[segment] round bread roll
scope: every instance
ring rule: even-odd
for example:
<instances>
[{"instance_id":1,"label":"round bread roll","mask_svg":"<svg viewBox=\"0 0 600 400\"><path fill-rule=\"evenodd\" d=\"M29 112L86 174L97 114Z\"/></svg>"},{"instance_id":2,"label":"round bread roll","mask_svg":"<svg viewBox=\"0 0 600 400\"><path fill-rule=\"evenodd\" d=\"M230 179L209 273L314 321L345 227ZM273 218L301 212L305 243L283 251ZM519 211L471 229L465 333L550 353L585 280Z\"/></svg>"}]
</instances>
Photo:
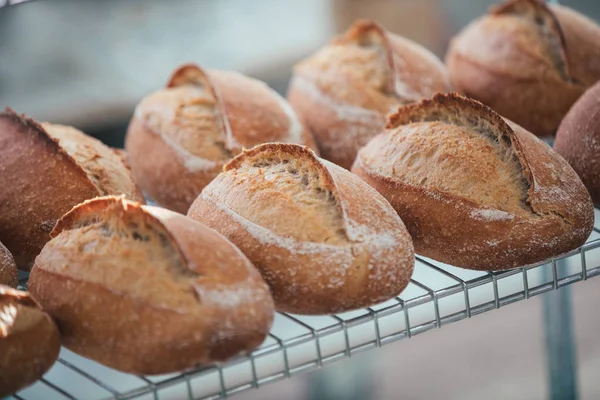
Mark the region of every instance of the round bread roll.
<instances>
[{"instance_id":1,"label":"round bread roll","mask_svg":"<svg viewBox=\"0 0 600 400\"><path fill-rule=\"evenodd\" d=\"M450 89L444 64L432 53L420 45L400 36L387 32L373 21L358 21L345 33L307 59L296 65L287 96L291 104L305 122L314 135L323 158L349 169L354 161L357 151L384 128L388 112L395 110L398 105L416 101Z\"/></svg>"},{"instance_id":2,"label":"round bread roll","mask_svg":"<svg viewBox=\"0 0 600 400\"><path fill-rule=\"evenodd\" d=\"M138 374L162 374L225 360L237 354L249 352L262 343L270 328L274 314L273 302L267 286L251 263L238 249L216 232L182 215L160 208L141 205L118 197L99 197L76 206L58 222L50 240L37 258L29 280L29 289L32 295L57 322L63 335L63 345L75 352L121 371Z\"/></svg>"},{"instance_id":3,"label":"round bread roll","mask_svg":"<svg viewBox=\"0 0 600 400\"><path fill-rule=\"evenodd\" d=\"M266 142L285 142L303 144L316 148L311 134L303 125L285 99L262 82L234 72L204 70L194 65L184 65L174 72L166 88L149 95L137 106L126 136L126 148L129 154L133 173L143 190L158 204L184 214L201 191L222 169L225 163L245 148Z\"/></svg>"},{"instance_id":4,"label":"round bread roll","mask_svg":"<svg viewBox=\"0 0 600 400\"><path fill-rule=\"evenodd\" d=\"M479 270L500 270L533 264L567 252L583 244L593 228L594 210L590 197L577 175L564 159L543 142L516 124L505 120L481 103L452 93L401 108L390 118L389 131L379 135L360 151L352 170L387 198L403 220L412 236L416 253L456 266Z\"/></svg>"},{"instance_id":5,"label":"round bread roll","mask_svg":"<svg viewBox=\"0 0 600 400\"><path fill-rule=\"evenodd\" d=\"M10 109L0 112L0 201L2 208L0 215L0 240L12 253L18 268L28 271L44 244L50 239L49 234L58 219L75 205L87 199L106 194L124 194L129 198L142 200L141 194L132 180L131 175L120 155L100 142L71 127L48 124L41 125L30 119L18 115Z\"/></svg>"},{"instance_id":6,"label":"round bread roll","mask_svg":"<svg viewBox=\"0 0 600 400\"><path fill-rule=\"evenodd\" d=\"M559 127L553 148L566 159L578 174L596 204L600 205L600 87L600 83L597 83L588 90L574 105L564 118Z\"/></svg>"},{"instance_id":7,"label":"round bread roll","mask_svg":"<svg viewBox=\"0 0 600 400\"><path fill-rule=\"evenodd\" d=\"M452 40L446 59L449 75L455 89L488 105L500 114L539 136L553 135L562 118L580 95L600 78L600 28L591 20L567 7L546 4L538 0L510 0L490 10L489 14L477 19L465 28Z\"/></svg>"},{"instance_id":8,"label":"round bread roll","mask_svg":"<svg viewBox=\"0 0 600 400\"><path fill-rule=\"evenodd\" d=\"M53 365L57 358L60 350L60 339L58 329L50 317L40 309L38 304L27 293L15 290L6 286L0 285L0 398L7 396L37 381Z\"/></svg>"},{"instance_id":9,"label":"round bread roll","mask_svg":"<svg viewBox=\"0 0 600 400\"><path fill-rule=\"evenodd\" d=\"M18 284L18 271L15 263L13 258L11 254L5 246L0 242L0 285L6 285L11 287L16 288Z\"/></svg>"},{"instance_id":10,"label":"round bread roll","mask_svg":"<svg viewBox=\"0 0 600 400\"><path fill-rule=\"evenodd\" d=\"M226 165L223 172L205 188L190 208L188 215L219 231L240 248L258 268L271 289L278 310L301 314L328 314L369 306L396 296L407 286L413 270L414 256L411 240L403 224L387 201L374 190L346 170L319 158L307 147L287 144L264 144L244 152Z\"/></svg>"}]
</instances>

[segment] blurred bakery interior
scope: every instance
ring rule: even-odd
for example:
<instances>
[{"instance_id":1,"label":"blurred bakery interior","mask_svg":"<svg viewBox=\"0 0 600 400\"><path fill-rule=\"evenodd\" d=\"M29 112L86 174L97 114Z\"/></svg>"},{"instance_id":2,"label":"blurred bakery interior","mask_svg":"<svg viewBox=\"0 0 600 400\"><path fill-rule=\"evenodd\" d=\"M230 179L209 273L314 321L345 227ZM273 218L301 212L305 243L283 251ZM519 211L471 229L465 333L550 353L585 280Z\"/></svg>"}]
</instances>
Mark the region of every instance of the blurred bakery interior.
<instances>
[{"instance_id":1,"label":"blurred bakery interior","mask_svg":"<svg viewBox=\"0 0 600 400\"><path fill-rule=\"evenodd\" d=\"M419 42L443 57L449 38L470 21L485 12L494 0L207 0L132 0L124 2L117 0L89 1L65 0L30 1L0 11L0 106L8 105L37 119L74 125L116 146L122 143L126 123L136 103L146 94L164 85L171 71L183 62L196 62L206 67L236 70L263 80L280 92L285 92L291 69L295 63L327 42L332 35L343 31L357 18L374 19L390 30ZM600 17L600 2L593 0L570 0L569 5L593 18Z\"/></svg>"},{"instance_id":2,"label":"blurred bakery interior","mask_svg":"<svg viewBox=\"0 0 600 400\"><path fill-rule=\"evenodd\" d=\"M163 86L172 70L182 63L193 62L211 68L235 70L265 81L279 92L284 94L294 64L320 47L334 35L343 31L357 18L374 19L391 31L419 42L443 58L450 37L496 2L492 0L112 0L92 1L69 0L39 0L0 9L0 107L9 106L38 120L73 125L115 147L122 146L126 127L135 106L143 96ZM238 395L240 399L419 399L423 398L466 399L527 399L548 398L547 363L544 345L544 328L542 296L480 316L368 354L359 362L346 361L316 372ZM600 328L600 318L592 305L600 300L599 282L592 280L573 287L572 301L579 399L600 399L600 384L597 379L600 368L600 345L596 337ZM600 0L563 0L565 4L600 22ZM358 375L369 375L369 383L353 386ZM338 387L324 389L320 386L332 381L339 381Z\"/></svg>"}]
</instances>

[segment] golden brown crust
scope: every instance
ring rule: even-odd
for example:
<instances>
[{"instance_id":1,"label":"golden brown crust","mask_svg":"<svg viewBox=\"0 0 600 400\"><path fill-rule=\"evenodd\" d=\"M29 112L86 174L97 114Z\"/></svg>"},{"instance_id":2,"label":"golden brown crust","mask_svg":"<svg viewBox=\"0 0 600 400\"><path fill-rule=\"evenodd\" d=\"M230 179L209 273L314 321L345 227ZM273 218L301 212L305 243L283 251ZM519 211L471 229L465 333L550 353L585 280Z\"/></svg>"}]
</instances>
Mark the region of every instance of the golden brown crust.
<instances>
[{"instance_id":1,"label":"golden brown crust","mask_svg":"<svg viewBox=\"0 0 600 400\"><path fill-rule=\"evenodd\" d=\"M590 193L594 203L600 204L600 86L599 82L588 90L573 106L560 124L554 144L554 149L565 158L577 173Z\"/></svg>"},{"instance_id":2,"label":"golden brown crust","mask_svg":"<svg viewBox=\"0 0 600 400\"><path fill-rule=\"evenodd\" d=\"M509 121L504 121L480 103L455 95L438 95L432 99L401 108L392 119L390 132L379 135L360 151L352 171L384 195L402 218L413 238L416 252L443 262L467 268L484 270L507 269L539 262L569 251L583 244L593 228L593 206L585 189L570 166L544 143L522 128ZM498 142L488 138L492 146L499 147L504 142L519 162L524 184L522 191L525 200L522 207L512 209L499 198L483 202L475 197L468 197L431 187L427 183L415 184L384 171L389 171L388 164L393 163L395 168L410 177L414 167L409 161L387 157L380 163L374 163L375 155L385 153L387 146L393 146L405 135L410 135L420 121L433 126L441 121L452 126L481 135L488 131L498 135ZM464 176L454 176L455 170L441 169L442 180L455 181ZM479 162L475 162L471 168L488 164L490 155L481 152ZM428 163L434 156L415 147L413 152L423 155L422 163ZM443 159L448 145L439 145L439 159ZM462 146L467 149L473 139L467 139ZM470 185L485 185L481 180ZM474 170L471 179L478 176ZM507 181L505 185L519 184ZM508 142L503 141L502 137L508 137ZM460 163L460 159L451 161Z\"/></svg>"},{"instance_id":3,"label":"golden brown crust","mask_svg":"<svg viewBox=\"0 0 600 400\"><path fill-rule=\"evenodd\" d=\"M60 348L60 339L58 330L51 318L45 313L41 311L38 305L28 294L0 285L0 397L7 396L35 382L50 368L57 358Z\"/></svg>"},{"instance_id":4,"label":"golden brown crust","mask_svg":"<svg viewBox=\"0 0 600 400\"><path fill-rule=\"evenodd\" d=\"M218 174L224 163L244 148L265 142L295 142L316 148L311 134L304 126L284 99L263 83L236 73L203 69L193 64L185 64L174 72L165 89L149 96L139 104L129 126L126 142L134 175L141 186L157 203L179 212L185 212L204 186Z\"/></svg>"},{"instance_id":5,"label":"golden brown crust","mask_svg":"<svg viewBox=\"0 0 600 400\"><path fill-rule=\"evenodd\" d=\"M61 145L58 140L49 135L41 125L31 119L19 115L7 108L0 116L0 187L4 188L0 193L0 202L3 206L3 211L0 215L0 239L13 255L19 269L29 270L35 257L49 238L49 234L58 218L76 204L86 199L98 196L101 192L82 167ZM104 179L103 175L109 173L101 168L94 168L100 182ZM92 150L88 153L94 158L96 153ZM108 188L102 188L112 194L116 194ZM98 142L97 146L105 146Z\"/></svg>"},{"instance_id":6,"label":"golden brown crust","mask_svg":"<svg viewBox=\"0 0 600 400\"><path fill-rule=\"evenodd\" d=\"M31 119L20 116L8 109L0 114L0 160L2 171L0 175L0 204L3 204L3 211L0 215L0 239L12 253L19 269L29 270L35 257L49 238L48 234L52 229L57 219L74 205L85 199L97 196L99 192L79 165L59 146L58 141L48 136L41 126Z\"/></svg>"},{"instance_id":7,"label":"golden brown crust","mask_svg":"<svg viewBox=\"0 0 600 400\"><path fill-rule=\"evenodd\" d=\"M474 21L452 40L446 59L452 85L459 91L488 105L501 115L514 121L538 136L552 135L568 109L587 87L600 78L600 67L591 61L599 56L600 30L592 21L565 7L550 6L535 0L511 0L495 8L487 15Z\"/></svg>"},{"instance_id":8,"label":"golden brown crust","mask_svg":"<svg viewBox=\"0 0 600 400\"><path fill-rule=\"evenodd\" d=\"M0 242L0 285L6 285L11 287L16 288L18 284L18 271L12 255L6 247Z\"/></svg>"},{"instance_id":9,"label":"golden brown crust","mask_svg":"<svg viewBox=\"0 0 600 400\"><path fill-rule=\"evenodd\" d=\"M156 374L172 372L225 360L237 354L250 352L264 340L273 320L273 303L266 285L258 273L239 250L217 233L182 215L160 208L145 206L118 197L103 197L83 202L61 219L52 234L53 238L43 249L30 276L29 291L55 319L60 326L65 347L115 369L136 374Z\"/></svg>"},{"instance_id":10,"label":"golden brown crust","mask_svg":"<svg viewBox=\"0 0 600 400\"><path fill-rule=\"evenodd\" d=\"M345 34L333 40L330 44L296 66L288 93L289 100L315 136L323 157L345 168L350 168L358 150L384 126L386 114L393 108L441 92L450 90L444 65L430 52L414 42L386 31L373 21L357 21Z\"/></svg>"},{"instance_id":11,"label":"golden brown crust","mask_svg":"<svg viewBox=\"0 0 600 400\"><path fill-rule=\"evenodd\" d=\"M386 201L373 190L347 171L324 160L318 159L313 152L302 146L287 144L271 143L258 146L241 154L226 165L224 172L206 187L190 208L188 215L221 232L242 250L258 268L269 285L279 310L304 314L323 314L345 311L371 305L399 294L407 284L412 272L414 259L412 245L403 224Z\"/></svg>"}]
</instances>

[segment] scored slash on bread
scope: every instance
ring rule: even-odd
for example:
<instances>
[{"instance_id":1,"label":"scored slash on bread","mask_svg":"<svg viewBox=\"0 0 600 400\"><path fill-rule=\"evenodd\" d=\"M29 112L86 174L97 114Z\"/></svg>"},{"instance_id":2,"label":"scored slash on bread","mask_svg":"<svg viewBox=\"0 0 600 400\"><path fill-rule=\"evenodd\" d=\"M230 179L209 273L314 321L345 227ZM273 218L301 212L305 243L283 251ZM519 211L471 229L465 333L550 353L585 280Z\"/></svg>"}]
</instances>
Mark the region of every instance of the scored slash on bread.
<instances>
[{"instance_id":1,"label":"scored slash on bread","mask_svg":"<svg viewBox=\"0 0 600 400\"><path fill-rule=\"evenodd\" d=\"M27 293L0 285L0 397L8 396L20 389L30 385L39 379L54 363L59 355L60 343L59 331L49 315L42 311L37 303Z\"/></svg>"},{"instance_id":2,"label":"scored slash on bread","mask_svg":"<svg viewBox=\"0 0 600 400\"><path fill-rule=\"evenodd\" d=\"M356 21L348 31L308 58L295 66L287 98L314 134L323 157L347 169L351 167L358 149L384 127L386 114L399 105L416 101L450 89L448 77L443 63L433 54L418 44L386 31L372 20Z\"/></svg>"},{"instance_id":3,"label":"scored slash on bread","mask_svg":"<svg viewBox=\"0 0 600 400\"><path fill-rule=\"evenodd\" d=\"M200 192L221 170L224 164L244 148L265 142L277 141L304 144L316 148L312 136L299 119L286 100L262 82L233 72L206 70L192 64L187 64L178 68L171 77L166 88L149 95L140 102L131 121L126 138L126 144L134 175L142 188L159 204L178 212L186 212L190 205Z\"/></svg>"},{"instance_id":4,"label":"scored slash on bread","mask_svg":"<svg viewBox=\"0 0 600 400\"><path fill-rule=\"evenodd\" d=\"M269 143L245 151L227 164L221 174L206 187L190 208L188 215L221 232L242 250L259 270L270 287L278 310L302 314L326 314L366 307L398 295L407 285L413 270L414 258L411 240L402 222L386 200L355 176L338 166L318 158L313 152L302 146L289 144Z\"/></svg>"},{"instance_id":5,"label":"scored slash on bread","mask_svg":"<svg viewBox=\"0 0 600 400\"><path fill-rule=\"evenodd\" d=\"M73 128L48 124L40 124L7 108L4 112L0 112L0 185L0 203L3 207L0 217L0 240L11 252L19 269L29 270L35 257L49 239L48 235L58 218L79 202L104 194L124 194L132 198L142 200L141 195L120 155L100 142Z\"/></svg>"},{"instance_id":6,"label":"scored slash on bread","mask_svg":"<svg viewBox=\"0 0 600 400\"><path fill-rule=\"evenodd\" d=\"M515 122L537 135L542 136L552 135L569 108L583 92L600 78L600 27L591 20L569 8L536 0L511 0L492 8L488 14L474 21L462 30L451 42L446 58L446 62L452 84L456 90L480 101L489 106L501 115Z\"/></svg>"},{"instance_id":7,"label":"scored slash on bread","mask_svg":"<svg viewBox=\"0 0 600 400\"><path fill-rule=\"evenodd\" d=\"M412 236L416 252L446 263L466 268L486 270L506 269L536 263L569 251L583 244L593 228L594 210L587 191L569 164L539 139L519 126L504 119L479 102L454 94L447 94L402 107L390 119L388 131L376 137L360 151L352 170L386 197L403 220Z\"/></svg>"},{"instance_id":8,"label":"scored slash on bread","mask_svg":"<svg viewBox=\"0 0 600 400\"><path fill-rule=\"evenodd\" d=\"M59 221L52 233L52 237L37 258L29 280L29 289L32 295L57 322L62 332L64 346L79 354L121 371L140 374L159 374L179 371L199 365L207 365L249 352L262 343L273 321L273 303L267 286L253 266L242 253L218 233L180 214L115 197L99 197L76 206Z\"/></svg>"}]
</instances>

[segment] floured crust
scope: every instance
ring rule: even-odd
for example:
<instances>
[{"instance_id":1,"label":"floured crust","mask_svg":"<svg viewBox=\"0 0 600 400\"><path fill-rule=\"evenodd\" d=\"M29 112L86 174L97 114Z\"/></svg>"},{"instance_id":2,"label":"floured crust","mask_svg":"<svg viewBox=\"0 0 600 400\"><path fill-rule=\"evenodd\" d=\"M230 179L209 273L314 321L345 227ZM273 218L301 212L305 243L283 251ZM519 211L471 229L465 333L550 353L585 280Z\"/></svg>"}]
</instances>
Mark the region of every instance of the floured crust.
<instances>
[{"instance_id":1,"label":"floured crust","mask_svg":"<svg viewBox=\"0 0 600 400\"><path fill-rule=\"evenodd\" d=\"M489 14L474 21L452 40L446 59L452 85L459 91L486 104L502 115L514 121L539 136L544 136L553 134L562 118L576 99L581 95L586 88L600 78L600 65L592 55L599 55L600 27L596 26L589 20L582 21L577 13L564 7L550 6L537 0L511 0L491 9Z\"/></svg>"},{"instance_id":2,"label":"floured crust","mask_svg":"<svg viewBox=\"0 0 600 400\"><path fill-rule=\"evenodd\" d=\"M414 258L411 241L401 221L387 202L373 190L342 168L319 158L310 150L302 146L273 143L258 146L241 154L230 162L219 176L206 187L190 208L188 215L221 232L242 250L258 268L270 287L278 310L304 314L324 314L345 311L375 304L399 294L407 284L413 269ZM287 170L278 168L281 165L291 166Z\"/></svg>"},{"instance_id":3,"label":"floured crust","mask_svg":"<svg viewBox=\"0 0 600 400\"><path fill-rule=\"evenodd\" d=\"M597 83L588 90L573 106L560 124L554 144L554 149L565 158L577 173L590 193L595 204L600 204L600 118L600 83Z\"/></svg>"},{"instance_id":4,"label":"floured crust","mask_svg":"<svg viewBox=\"0 0 600 400\"><path fill-rule=\"evenodd\" d=\"M59 332L53 321L47 314L40 310L39 306L27 293L19 291L0 285L0 397L5 397L35 382L50 368L57 358L60 348Z\"/></svg>"},{"instance_id":5,"label":"floured crust","mask_svg":"<svg viewBox=\"0 0 600 400\"><path fill-rule=\"evenodd\" d=\"M503 120L482 104L457 95L436 95L433 99L402 108L391 119L389 132L379 135L360 151L352 170L386 197L404 221L413 238L416 252L446 263L467 268L485 270L505 269L536 263L569 251L583 244L593 228L593 207L587 192L571 167L544 143L512 122ZM426 183L416 184L409 178L414 165L401 159L384 158L380 163L374 161L386 148L410 133L415 125L428 123L434 126L441 121L447 123L447 129L479 130L481 135L488 131L508 139L503 145L501 138L493 146L509 146L522 169L522 191L513 194L524 198L505 203L501 196L503 192L497 189L498 197L484 201L473 195L467 196L430 186ZM466 179L465 175L454 176L456 169L439 169L440 180L457 180ZM480 160L468 165L473 169L498 161L488 159L499 155L479 153ZM442 159L452 144L439 143L437 159ZM402 170L405 178L390 173L389 163ZM505 180L504 185L518 187L521 183ZM431 142L436 141L439 133L431 129ZM468 150L473 140L467 137L463 145ZM468 156L476 159L478 155L464 154L465 163ZM473 171L469 179L478 177L478 171ZM485 185L485 181L477 181L471 185ZM420 154L420 148L414 147L413 152ZM462 160L453 160L458 167ZM425 153L423 163L429 162Z\"/></svg>"},{"instance_id":6,"label":"floured crust","mask_svg":"<svg viewBox=\"0 0 600 400\"><path fill-rule=\"evenodd\" d=\"M265 142L288 142L308 145L316 148L311 135L285 100L265 84L237 73L203 69L191 63L178 68L173 74L165 88L146 97L138 106L129 126L126 142L134 175L141 186L156 202L176 211L185 212L203 187L218 174L224 164L244 148ZM157 168L156 163L160 163L162 168Z\"/></svg>"},{"instance_id":7,"label":"floured crust","mask_svg":"<svg viewBox=\"0 0 600 400\"><path fill-rule=\"evenodd\" d=\"M6 285L11 287L16 288L18 284L18 271L12 255L6 247L0 242L0 285Z\"/></svg>"},{"instance_id":8,"label":"floured crust","mask_svg":"<svg viewBox=\"0 0 600 400\"><path fill-rule=\"evenodd\" d=\"M69 154L85 172L87 176L98 190L100 195L123 194L129 199L144 202L142 195L132 178L129 167L125 160L124 154L105 145L100 141L87 135L79 130L73 127L45 122L41 124L42 128L52 137L58 141L61 148Z\"/></svg>"},{"instance_id":9,"label":"floured crust","mask_svg":"<svg viewBox=\"0 0 600 400\"><path fill-rule=\"evenodd\" d=\"M290 102L304 120L315 136L323 157L345 168L350 168L358 149L384 127L386 114L399 105L419 100L450 89L444 65L430 52L415 42L387 32L373 21L357 21L347 32L296 66L288 94Z\"/></svg>"},{"instance_id":10,"label":"floured crust","mask_svg":"<svg viewBox=\"0 0 600 400\"><path fill-rule=\"evenodd\" d=\"M5 207L0 216L0 239L13 255L19 269L29 270L35 257L49 238L49 234L58 218L79 202L99 195L101 191L87 174L85 169L42 126L33 120L17 114L7 108L0 116L0 187L4 188L0 193L0 203ZM102 167L103 161L97 161L103 155L96 149L103 145L96 143L92 146L82 143L81 147L92 164L98 164L89 171L97 175L95 179L102 185L105 180L111 181L118 178L114 177L106 178L107 173L113 175L116 171ZM133 194L137 191L124 166L122 174L127 183L118 187L132 185L125 194ZM101 188L113 194L120 194L111 191L111 186ZM119 160L115 158L110 164L117 165ZM113 155L109 149L104 146L103 150ZM94 141L84 136L85 142Z\"/></svg>"},{"instance_id":11,"label":"floured crust","mask_svg":"<svg viewBox=\"0 0 600 400\"><path fill-rule=\"evenodd\" d=\"M56 320L63 334L63 345L75 352L121 371L139 374L157 374L173 372L225 360L237 354L250 352L264 340L273 320L273 303L266 285L252 265L239 250L217 233L180 214L114 197L101 197L79 204L59 221L52 233L53 238L44 248L37 259L29 280L29 291Z\"/></svg>"}]
</instances>

